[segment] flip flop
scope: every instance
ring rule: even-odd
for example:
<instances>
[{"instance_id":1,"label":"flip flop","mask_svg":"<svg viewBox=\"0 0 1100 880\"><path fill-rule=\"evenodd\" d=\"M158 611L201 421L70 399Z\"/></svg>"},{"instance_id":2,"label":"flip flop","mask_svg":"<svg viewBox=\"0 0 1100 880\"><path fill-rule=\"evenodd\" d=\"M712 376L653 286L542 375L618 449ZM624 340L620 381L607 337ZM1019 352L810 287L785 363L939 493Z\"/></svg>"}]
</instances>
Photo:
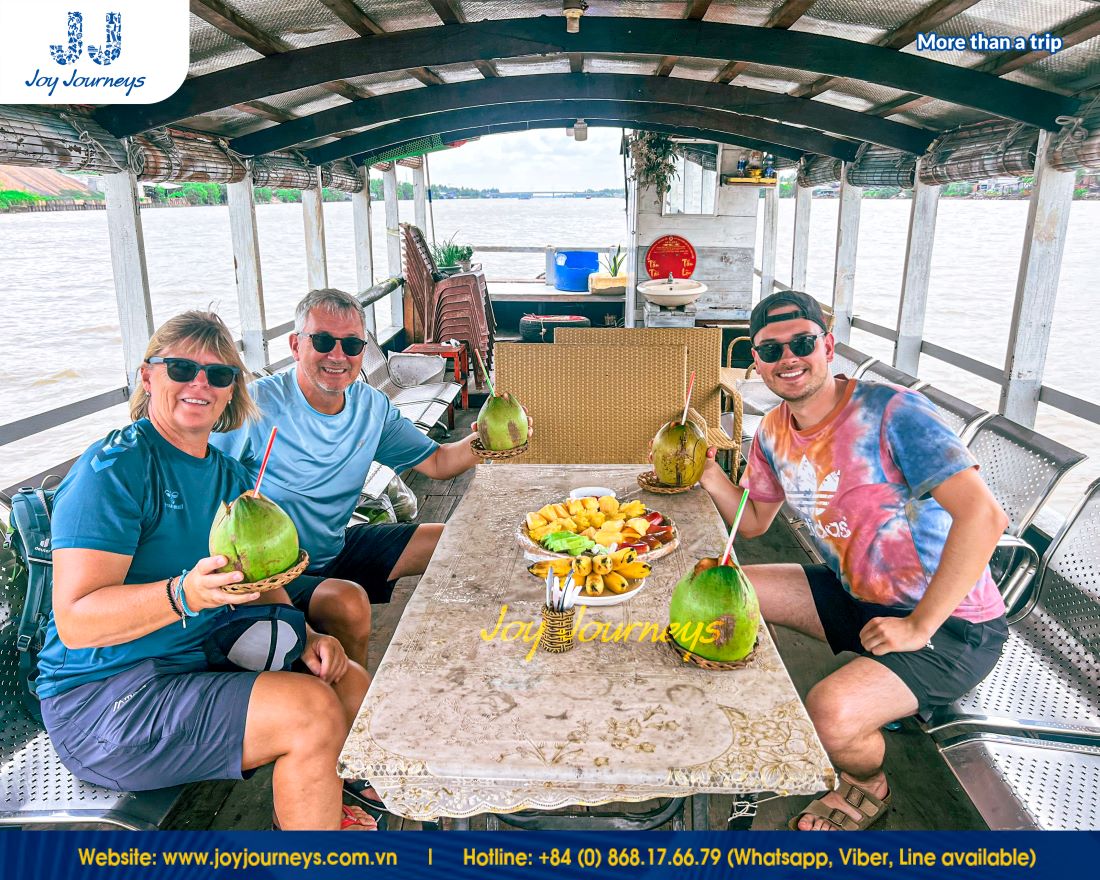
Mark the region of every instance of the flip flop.
<instances>
[{"instance_id":1,"label":"flip flop","mask_svg":"<svg viewBox=\"0 0 1100 880\"><path fill-rule=\"evenodd\" d=\"M358 826L362 826L368 830L375 831L380 830L377 821L367 812L360 807L342 805L342 814L340 830L345 830ZM282 831L277 819L273 816L271 827L273 831ZM361 815L356 813L357 809Z\"/></svg>"},{"instance_id":2,"label":"flip flop","mask_svg":"<svg viewBox=\"0 0 1100 880\"><path fill-rule=\"evenodd\" d=\"M815 799L805 808L789 820L788 829L799 832L798 821L802 816L808 815L823 819L836 829L849 831L866 830L875 824L889 811L891 799L890 791L881 800L864 788L842 776L836 791L846 802L860 813L862 818L857 821L841 809L831 807L824 803L823 798Z\"/></svg>"},{"instance_id":3,"label":"flip flop","mask_svg":"<svg viewBox=\"0 0 1100 880\"><path fill-rule=\"evenodd\" d=\"M386 812L386 808L369 781L365 780L344 780L343 785L343 791L357 803L373 813Z\"/></svg>"}]
</instances>

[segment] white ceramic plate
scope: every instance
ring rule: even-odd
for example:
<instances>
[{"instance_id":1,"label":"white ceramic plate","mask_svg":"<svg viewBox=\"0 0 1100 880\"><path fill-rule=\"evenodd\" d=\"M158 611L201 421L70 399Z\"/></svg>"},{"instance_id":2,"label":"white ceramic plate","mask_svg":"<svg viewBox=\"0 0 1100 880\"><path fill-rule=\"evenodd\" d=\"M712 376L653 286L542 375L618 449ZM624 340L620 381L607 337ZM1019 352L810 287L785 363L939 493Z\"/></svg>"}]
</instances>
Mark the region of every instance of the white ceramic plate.
<instances>
[{"instance_id":1,"label":"white ceramic plate","mask_svg":"<svg viewBox=\"0 0 1100 880\"><path fill-rule=\"evenodd\" d=\"M598 497L606 496L617 497L616 492L610 488L597 486L584 486L572 490L569 495L569 500L575 500L586 497Z\"/></svg>"},{"instance_id":2,"label":"white ceramic plate","mask_svg":"<svg viewBox=\"0 0 1100 880\"><path fill-rule=\"evenodd\" d=\"M633 589L621 594L612 593L606 590L602 595L594 596L589 596L582 590L575 602L576 605L583 605L591 607L603 607L617 605L629 600L644 589L647 578L632 582L638 585Z\"/></svg>"},{"instance_id":3,"label":"white ceramic plate","mask_svg":"<svg viewBox=\"0 0 1100 880\"><path fill-rule=\"evenodd\" d=\"M530 536L525 522L520 522L517 531L517 539L523 551L525 558L535 561L570 558L569 554L552 552L533 540ZM665 516L665 525L673 525L674 531L672 540L653 550L638 554L638 560L651 563L660 558L669 554L679 546L679 532L674 523L669 517Z\"/></svg>"}]
</instances>

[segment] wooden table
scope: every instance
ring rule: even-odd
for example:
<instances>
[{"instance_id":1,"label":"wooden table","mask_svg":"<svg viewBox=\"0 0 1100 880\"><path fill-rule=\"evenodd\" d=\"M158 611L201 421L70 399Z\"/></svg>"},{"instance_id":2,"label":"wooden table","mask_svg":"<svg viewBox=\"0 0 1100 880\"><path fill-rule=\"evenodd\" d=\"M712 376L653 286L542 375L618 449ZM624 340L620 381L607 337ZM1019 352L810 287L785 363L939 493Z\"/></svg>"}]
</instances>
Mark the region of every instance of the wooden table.
<instances>
[{"instance_id":1,"label":"wooden table","mask_svg":"<svg viewBox=\"0 0 1100 880\"><path fill-rule=\"evenodd\" d=\"M370 779L391 813L414 819L430 819L688 796L697 793L816 793L833 786L832 768L765 626L749 666L731 672L708 672L687 663L651 639L614 640L616 627L653 622L663 632L672 587L699 557L721 553L726 531L709 497L699 488L671 497L639 492L635 478L641 466L573 465L494 465L480 465L470 488L450 519L433 558L408 604L342 752L339 771L343 777ZM525 515L583 485L609 486L621 496L639 497L674 520L680 532L681 546L657 563L643 590L621 605L587 609L580 630L594 638L563 654L551 654L527 641L490 638L503 614L505 631L515 636L521 626L538 629L544 584L529 574L515 535Z\"/></svg>"}]
</instances>

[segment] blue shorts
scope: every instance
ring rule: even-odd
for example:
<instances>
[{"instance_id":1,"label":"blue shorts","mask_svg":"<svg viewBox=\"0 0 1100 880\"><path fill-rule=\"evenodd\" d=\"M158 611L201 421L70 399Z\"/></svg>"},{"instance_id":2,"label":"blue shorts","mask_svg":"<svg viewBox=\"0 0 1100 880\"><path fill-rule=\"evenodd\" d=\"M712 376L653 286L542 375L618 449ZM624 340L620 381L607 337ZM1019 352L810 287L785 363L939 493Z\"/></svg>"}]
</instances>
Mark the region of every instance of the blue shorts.
<instances>
[{"instance_id":1,"label":"blue shorts","mask_svg":"<svg viewBox=\"0 0 1100 880\"><path fill-rule=\"evenodd\" d=\"M251 692L259 672L181 672L168 661L151 659L103 680L88 683L41 701L44 723L62 763L80 780L121 791L141 791L206 780L247 778L242 766L245 725Z\"/></svg>"}]
</instances>

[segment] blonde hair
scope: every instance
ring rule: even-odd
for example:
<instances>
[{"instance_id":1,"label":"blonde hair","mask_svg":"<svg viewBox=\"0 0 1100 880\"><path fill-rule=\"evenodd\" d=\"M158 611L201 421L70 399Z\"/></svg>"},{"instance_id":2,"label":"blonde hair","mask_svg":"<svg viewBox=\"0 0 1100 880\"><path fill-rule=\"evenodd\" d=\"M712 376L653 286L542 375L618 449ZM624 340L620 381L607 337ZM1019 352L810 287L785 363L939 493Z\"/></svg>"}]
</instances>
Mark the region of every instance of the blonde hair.
<instances>
[{"instance_id":1,"label":"blonde hair","mask_svg":"<svg viewBox=\"0 0 1100 880\"><path fill-rule=\"evenodd\" d=\"M146 360L173 348L182 347L214 353L226 364L237 367L239 371L233 382L231 399L213 427L214 432L228 432L241 427L245 422L259 418L259 411L246 389L252 376L245 366L229 329L216 313L191 310L169 319L152 335L144 356ZM130 399L130 416L134 422L149 415L149 394L139 381Z\"/></svg>"}]
</instances>

